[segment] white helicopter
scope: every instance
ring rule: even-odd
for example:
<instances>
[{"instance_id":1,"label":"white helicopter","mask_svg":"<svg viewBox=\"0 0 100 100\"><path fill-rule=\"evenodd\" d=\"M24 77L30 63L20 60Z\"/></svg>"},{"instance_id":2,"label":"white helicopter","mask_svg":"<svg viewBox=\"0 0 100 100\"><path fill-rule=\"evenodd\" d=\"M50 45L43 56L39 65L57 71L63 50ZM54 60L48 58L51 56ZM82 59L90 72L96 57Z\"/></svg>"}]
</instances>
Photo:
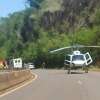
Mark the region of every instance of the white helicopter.
<instances>
[{"instance_id":1,"label":"white helicopter","mask_svg":"<svg viewBox=\"0 0 100 100\"><path fill-rule=\"evenodd\" d=\"M71 49L74 51L70 54L67 54L67 56L65 58L64 64L68 70L68 74L72 73L71 72L71 69L74 69L81 68L85 70L85 73L88 73L88 67L93 61L91 55L90 56L89 52L85 53L82 53L78 50L74 50L72 49L79 48L100 48L100 46L87 46L77 45L75 46L70 46L58 49L51 51L49 52L52 53L53 53L67 49Z\"/></svg>"}]
</instances>

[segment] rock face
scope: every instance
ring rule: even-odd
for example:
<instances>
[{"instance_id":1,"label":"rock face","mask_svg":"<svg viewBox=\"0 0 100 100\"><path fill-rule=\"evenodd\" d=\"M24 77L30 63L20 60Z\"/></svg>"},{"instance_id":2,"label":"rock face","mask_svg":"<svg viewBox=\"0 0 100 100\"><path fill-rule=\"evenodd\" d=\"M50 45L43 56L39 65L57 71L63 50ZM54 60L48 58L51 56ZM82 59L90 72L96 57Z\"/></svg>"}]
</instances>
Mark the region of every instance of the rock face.
<instances>
[{"instance_id":1,"label":"rock face","mask_svg":"<svg viewBox=\"0 0 100 100\"><path fill-rule=\"evenodd\" d=\"M71 30L70 27L72 28L73 27L78 27L82 25L86 25L90 27L92 26L92 23L90 19L91 15L95 12L95 8L98 8L100 5L100 0L63 0L63 2L61 6L62 6L63 10L62 9L57 11L52 12L48 11L43 14L41 21L42 27L43 25L45 29L55 30L59 31L59 33L63 32L67 32Z\"/></svg>"}]
</instances>

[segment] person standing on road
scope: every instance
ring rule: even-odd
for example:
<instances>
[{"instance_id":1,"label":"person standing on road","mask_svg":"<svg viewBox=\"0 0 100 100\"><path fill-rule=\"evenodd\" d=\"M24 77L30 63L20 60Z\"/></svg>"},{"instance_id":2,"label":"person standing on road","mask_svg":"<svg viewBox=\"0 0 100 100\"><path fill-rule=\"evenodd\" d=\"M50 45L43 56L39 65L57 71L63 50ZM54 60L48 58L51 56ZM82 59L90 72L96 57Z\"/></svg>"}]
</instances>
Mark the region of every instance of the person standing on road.
<instances>
[{"instance_id":1,"label":"person standing on road","mask_svg":"<svg viewBox=\"0 0 100 100\"><path fill-rule=\"evenodd\" d=\"M44 61L42 64L42 68L44 69L46 65L46 63Z\"/></svg>"}]
</instances>

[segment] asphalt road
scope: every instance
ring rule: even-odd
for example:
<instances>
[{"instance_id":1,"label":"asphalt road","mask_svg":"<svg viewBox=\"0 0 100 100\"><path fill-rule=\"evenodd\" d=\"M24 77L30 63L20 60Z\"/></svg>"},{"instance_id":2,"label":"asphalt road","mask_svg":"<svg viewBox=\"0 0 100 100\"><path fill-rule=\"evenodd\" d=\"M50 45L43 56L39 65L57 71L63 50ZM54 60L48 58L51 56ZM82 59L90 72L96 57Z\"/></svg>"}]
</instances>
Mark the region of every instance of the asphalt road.
<instances>
[{"instance_id":1,"label":"asphalt road","mask_svg":"<svg viewBox=\"0 0 100 100\"><path fill-rule=\"evenodd\" d=\"M38 76L38 78L30 84L16 91L1 98L0 99L1 100L100 100L100 73L94 72L90 72L87 74L86 74L83 72L74 72L70 75L68 75L67 76L66 71L62 70L34 70L33 73L36 73Z\"/></svg>"}]
</instances>

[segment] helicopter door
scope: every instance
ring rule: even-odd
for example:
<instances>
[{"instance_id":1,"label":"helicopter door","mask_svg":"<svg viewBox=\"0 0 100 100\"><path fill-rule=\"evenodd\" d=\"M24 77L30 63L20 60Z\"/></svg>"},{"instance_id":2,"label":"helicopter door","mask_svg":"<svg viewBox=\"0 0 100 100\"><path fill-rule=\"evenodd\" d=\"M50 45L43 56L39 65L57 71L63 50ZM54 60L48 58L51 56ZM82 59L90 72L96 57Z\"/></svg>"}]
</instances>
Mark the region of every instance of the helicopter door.
<instances>
[{"instance_id":1,"label":"helicopter door","mask_svg":"<svg viewBox=\"0 0 100 100\"><path fill-rule=\"evenodd\" d=\"M70 56L68 54L65 58L64 64L66 65L70 65Z\"/></svg>"},{"instance_id":2,"label":"helicopter door","mask_svg":"<svg viewBox=\"0 0 100 100\"><path fill-rule=\"evenodd\" d=\"M92 59L89 53L86 53L85 56L86 61L86 65L88 65L92 63Z\"/></svg>"}]
</instances>

